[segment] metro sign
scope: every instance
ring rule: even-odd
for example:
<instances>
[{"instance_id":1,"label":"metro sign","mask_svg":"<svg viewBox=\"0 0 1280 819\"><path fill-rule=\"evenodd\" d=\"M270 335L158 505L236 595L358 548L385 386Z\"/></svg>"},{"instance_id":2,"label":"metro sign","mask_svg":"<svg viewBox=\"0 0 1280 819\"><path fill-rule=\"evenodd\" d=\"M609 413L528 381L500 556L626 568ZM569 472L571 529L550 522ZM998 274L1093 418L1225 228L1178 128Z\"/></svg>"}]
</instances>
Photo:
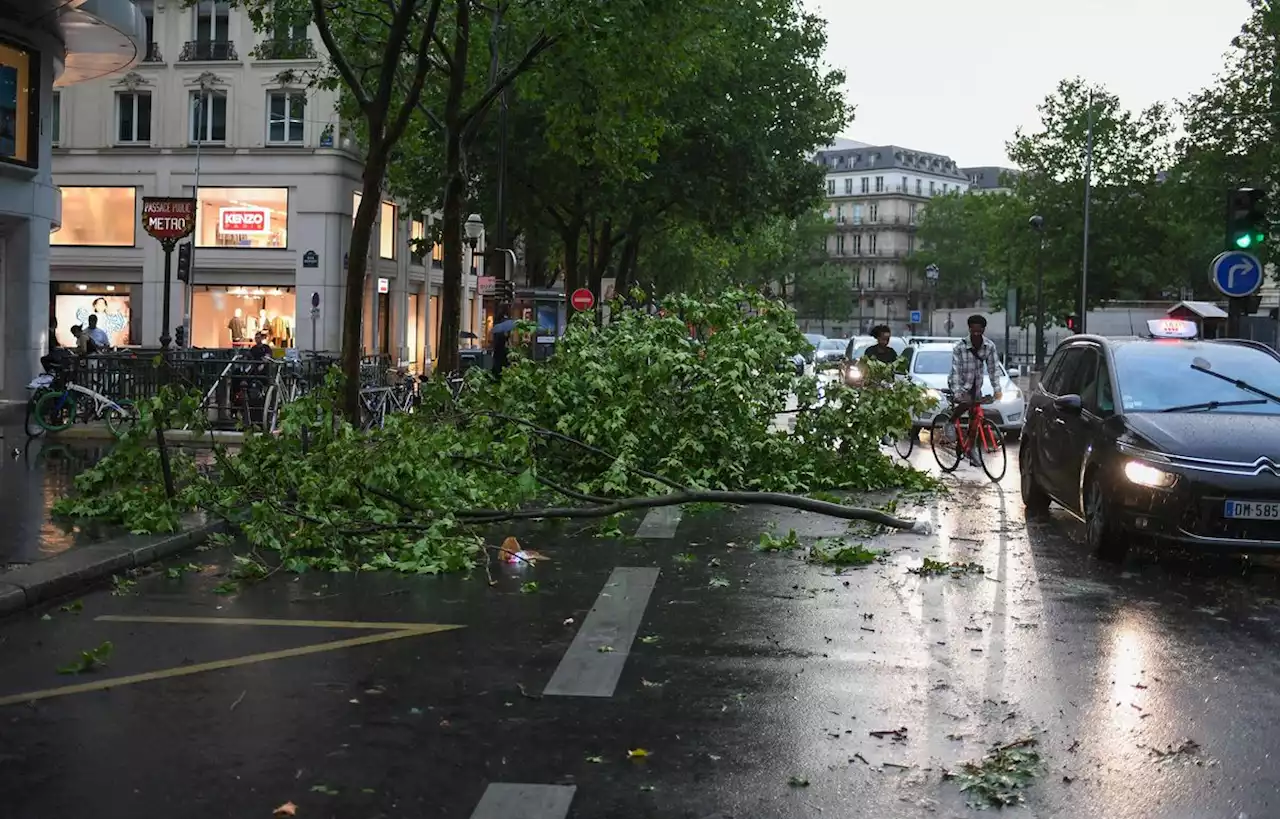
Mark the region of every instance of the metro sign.
<instances>
[{"instance_id":1,"label":"metro sign","mask_svg":"<svg viewBox=\"0 0 1280 819\"><path fill-rule=\"evenodd\" d=\"M266 209L239 207L224 207L219 209L219 232L226 234L260 234L269 232L269 213Z\"/></svg>"},{"instance_id":2,"label":"metro sign","mask_svg":"<svg viewBox=\"0 0 1280 819\"><path fill-rule=\"evenodd\" d=\"M163 241L176 241L191 234L195 226L196 200L192 198L172 197L144 197L142 205L142 222L145 231L154 238Z\"/></svg>"}]
</instances>

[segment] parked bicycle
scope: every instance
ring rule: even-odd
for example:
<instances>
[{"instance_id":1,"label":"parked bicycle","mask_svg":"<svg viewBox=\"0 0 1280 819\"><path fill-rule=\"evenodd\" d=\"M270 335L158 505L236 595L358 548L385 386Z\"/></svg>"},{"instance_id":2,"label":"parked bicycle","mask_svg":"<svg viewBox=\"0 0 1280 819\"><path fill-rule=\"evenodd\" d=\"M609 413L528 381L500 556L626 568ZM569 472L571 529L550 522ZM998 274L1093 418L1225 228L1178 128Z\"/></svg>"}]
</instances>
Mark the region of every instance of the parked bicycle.
<instances>
[{"instance_id":1,"label":"parked bicycle","mask_svg":"<svg viewBox=\"0 0 1280 819\"><path fill-rule=\"evenodd\" d=\"M44 431L55 432L67 429L79 420L84 423L104 420L108 429L115 437L122 437L137 421L137 411L132 402L123 399L118 402L92 389L70 381L64 375L54 374L42 387L37 387L28 404L28 430L32 421Z\"/></svg>"},{"instance_id":2,"label":"parked bicycle","mask_svg":"<svg viewBox=\"0 0 1280 819\"><path fill-rule=\"evenodd\" d=\"M970 412L957 414L951 409L944 411L934 418L931 430L931 447L941 469L947 473L955 472L962 459L972 453L976 454L984 471L993 482L999 482L1007 471L1007 453L1003 434L993 422L985 417L983 406L994 402L994 397L984 397ZM950 390L939 390L949 403L954 396Z\"/></svg>"}]
</instances>

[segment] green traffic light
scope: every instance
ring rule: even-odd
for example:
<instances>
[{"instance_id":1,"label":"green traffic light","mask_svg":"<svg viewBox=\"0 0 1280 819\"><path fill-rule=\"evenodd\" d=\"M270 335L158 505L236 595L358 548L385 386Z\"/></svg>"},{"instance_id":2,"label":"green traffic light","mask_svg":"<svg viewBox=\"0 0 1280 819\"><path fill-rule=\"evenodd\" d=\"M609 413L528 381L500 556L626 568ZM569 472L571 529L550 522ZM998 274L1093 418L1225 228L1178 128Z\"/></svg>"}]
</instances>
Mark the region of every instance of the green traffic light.
<instances>
[{"instance_id":1,"label":"green traffic light","mask_svg":"<svg viewBox=\"0 0 1280 819\"><path fill-rule=\"evenodd\" d=\"M1254 235L1254 244L1261 244L1265 241L1266 237L1265 233L1259 233Z\"/></svg>"},{"instance_id":2,"label":"green traffic light","mask_svg":"<svg viewBox=\"0 0 1280 819\"><path fill-rule=\"evenodd\" d=\"M1242 234L1235 239L1235 243L1238 248L1245 249L1249 248L1254 243L1254 237L1249 234Z\"/></svg>"}]
</instances>

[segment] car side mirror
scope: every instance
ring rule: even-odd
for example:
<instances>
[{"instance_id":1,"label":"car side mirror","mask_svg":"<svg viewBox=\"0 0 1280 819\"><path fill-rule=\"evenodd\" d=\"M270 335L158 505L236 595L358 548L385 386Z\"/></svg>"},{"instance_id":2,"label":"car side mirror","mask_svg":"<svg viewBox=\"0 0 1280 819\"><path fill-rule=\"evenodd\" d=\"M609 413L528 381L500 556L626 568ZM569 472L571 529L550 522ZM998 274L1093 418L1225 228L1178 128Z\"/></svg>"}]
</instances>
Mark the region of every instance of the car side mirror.
<instances>
[{"instance_id":1,"label":"car side mirror","mask_svg":"<svg viewBox=\"0 0 1280 819\"><path fill-rule=\"evenodd\" d=\"M1080 395L1070 394L1058 397L1054 401L1055 407L1060 411L1071 414L1080 414L1082 410L1082 401Z\"/></svg>"},{"instance_id":2,"label":"car side mirror","mask_svg":"<svg viewBox=\"0 0 1280 819\"><path fill-rule=\"evenodd\" d=\"M1008 370L1007 373L1010 378L1017 378L1021 376L1021 370L1017 367L1013 367Z\"/></svg>"}]
</instances>

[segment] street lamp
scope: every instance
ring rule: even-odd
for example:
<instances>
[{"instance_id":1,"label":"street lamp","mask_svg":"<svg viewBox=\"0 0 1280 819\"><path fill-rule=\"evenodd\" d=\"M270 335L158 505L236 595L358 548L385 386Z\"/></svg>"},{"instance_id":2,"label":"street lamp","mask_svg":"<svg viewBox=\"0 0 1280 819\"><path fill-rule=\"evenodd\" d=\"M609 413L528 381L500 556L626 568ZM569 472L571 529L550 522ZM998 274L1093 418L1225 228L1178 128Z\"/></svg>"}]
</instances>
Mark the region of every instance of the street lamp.
<instances>
[{"instance_id":1,"label":"street lamp","mask_svg":"<svg viewBox=\"0 0 1280 819\"><path fill-rule=\"evenodd\" d=\"M473 252L476 248L479 240L484 231L484 226L482 218L478 213L472 213L467 218L464 224L464 233L467 241Z\"/></svg>"},{"instance_id":2,"label":"street lamp","mask_svg":"<svg viewBox=\"0 0 1280 819\"><path fill-rule=\"evenodd\" d=\"M1044 364L1045 351L1044 332L1044 320L1045 316L1043 298L1044 258L1045 241L1044 236L1044 218L1037 214L1029 218L1029 226L1039 235L1040 241L1037 257L1036 302L1036 329L1034 371L1042 372Z\"/></svg>"}]
</instances>

